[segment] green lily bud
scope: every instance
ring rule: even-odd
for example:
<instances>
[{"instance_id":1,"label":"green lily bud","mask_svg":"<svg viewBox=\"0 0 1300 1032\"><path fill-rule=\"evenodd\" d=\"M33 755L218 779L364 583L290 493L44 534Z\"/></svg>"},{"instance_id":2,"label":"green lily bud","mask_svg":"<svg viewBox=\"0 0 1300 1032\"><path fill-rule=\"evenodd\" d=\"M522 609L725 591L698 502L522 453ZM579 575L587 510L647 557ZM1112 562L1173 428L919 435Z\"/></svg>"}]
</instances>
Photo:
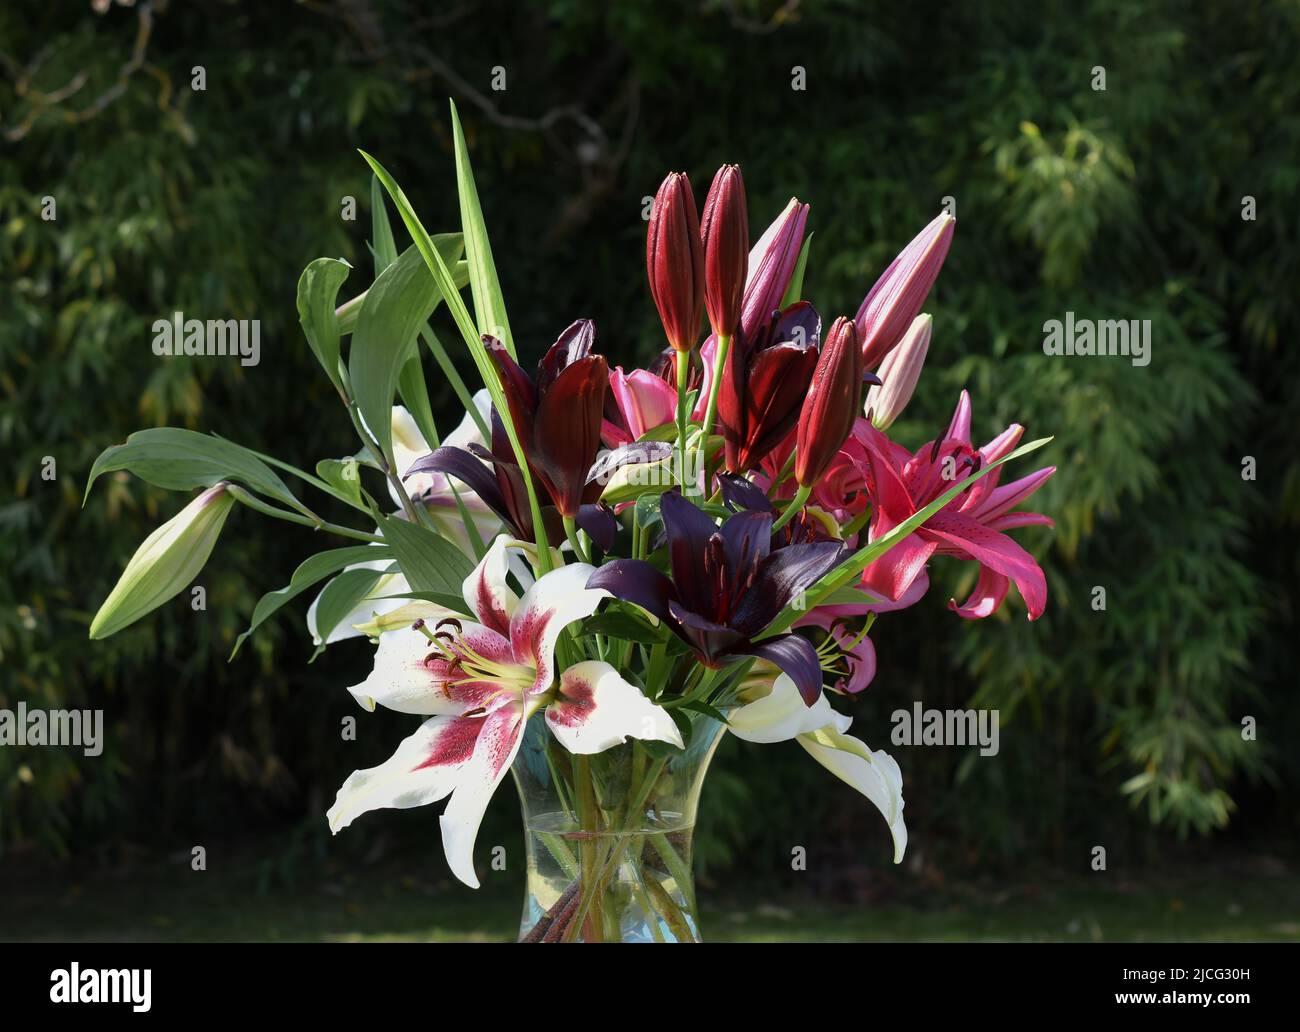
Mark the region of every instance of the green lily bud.
<instances>
[{"instance_id":1,"label":"green lily bud","mask_svg":"<svg viewBox=\"0 0 1300 1032\"><path fill-rule=\"evenodd\" d=\"M179 593L194 579L210 555L234 500L227 490L227 483L221 482L206 490L170 520L151 534L136 551L110 594L94 617L89 632L90 639L104 638L126 627Z\"/></svg>"}]
</instances>

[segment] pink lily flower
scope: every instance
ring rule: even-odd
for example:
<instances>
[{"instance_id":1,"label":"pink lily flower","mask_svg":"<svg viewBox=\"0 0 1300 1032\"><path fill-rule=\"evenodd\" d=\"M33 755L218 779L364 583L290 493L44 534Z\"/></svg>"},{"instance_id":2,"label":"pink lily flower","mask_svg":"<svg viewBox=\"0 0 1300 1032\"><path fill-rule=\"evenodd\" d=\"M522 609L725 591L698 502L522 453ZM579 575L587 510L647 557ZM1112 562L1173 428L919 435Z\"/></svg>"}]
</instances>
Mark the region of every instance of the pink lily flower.
<instances>
[{"instance_id":1,"label":"pink lily flower","mask_svg":"<svg viewBox=\"0 0 1300 1032\"><path fill-rule=\"evenodd\" d=\"M1000 606L1013 580L1024 600L1031 620L1039 618L1045 609L1047 594L1045 576L1033 557L1002 531L1029 525L1054 525L1049 517L1036 513L1010 512L1055 472L1055 467L1047 467L1006 485L999 486L1000 468L979 480L863 572L862 589L900 603L925 575L925 565L932 555L947 555L980 563L979 580L965 604L951 600L948 606L965 619L988 617ZM953 482L1013 451L1024 430L1016 423L978 450L972 446L970 434L971 402L964 390L946 434L911 454L869 424L859 423L854 432L866 449L874 512L870 526L870 540L877 540L949 489Z\"/></svg>"},{"instance_id":2,"label":"pink lily flower","mask_svg":"<svg viewBox=\"0 0 1300 1032\"><path fill-rule=\"evenodd\" d=\"M564 627L593 613L609 592L585 587L595 568L585 564L566 565L541 577L519 598L508 583L509 549L528 551L528 545L500 536L463 585L465 601L481 622L462 622L431 606L430 617L442 616L435 633L426 634L422 623L381 634L372 675L349 691L367 711L379 704L396 711L428 717L416 732L402 742L392 757L377 767L356 771L347 778L327 816L335 834L363 813L380 808L409 808L451 797L440 820L445 856L454 875L472 888L479 887L473 864L473 845L488 802L516 756L528 718L543 708L549 729L571 754L593 754L634 737L667 742L681 748L684 742L672 718L606 662L582 661L557 674L554 649Z\"/></svg>"},{"instance_id":3,"label":"pink lily flower","mask_svg":"<svg viewBox=\"0 0 1300 1032\"><path fill-rule=\"evenodd\" d=\"M647 370L635 369L626 374L620 366L609 372L610 396L620 417L620 424L608 418L602 420L601 435L603 444L610 449L636 441L649 430L674 421L676 409L676 392L674 386L661 377Z\"/></svg>"}]
</instances>

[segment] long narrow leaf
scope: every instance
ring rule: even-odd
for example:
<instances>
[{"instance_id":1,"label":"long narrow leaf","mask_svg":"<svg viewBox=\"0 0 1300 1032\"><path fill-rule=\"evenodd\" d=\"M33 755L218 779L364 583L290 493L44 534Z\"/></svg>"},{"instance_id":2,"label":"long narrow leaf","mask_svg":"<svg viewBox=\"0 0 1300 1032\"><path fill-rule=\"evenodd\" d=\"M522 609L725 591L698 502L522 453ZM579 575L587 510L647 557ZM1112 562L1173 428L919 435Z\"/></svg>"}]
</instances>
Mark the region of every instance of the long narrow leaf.
<instances>
[{"instance_id":1,"label":"long narrow leaf","mask_svg":"<svg viewBox=\"0 0 1300 1032\"><path fill-rule=\"evenodd\" d=\"M453 100L450 105L462 226L466 245L466 255L469 266L470 282L480 334L489 334L504 342L511 357L517 357L481 208L463 131L456 107Z\"/></svg>"}]
</instances>

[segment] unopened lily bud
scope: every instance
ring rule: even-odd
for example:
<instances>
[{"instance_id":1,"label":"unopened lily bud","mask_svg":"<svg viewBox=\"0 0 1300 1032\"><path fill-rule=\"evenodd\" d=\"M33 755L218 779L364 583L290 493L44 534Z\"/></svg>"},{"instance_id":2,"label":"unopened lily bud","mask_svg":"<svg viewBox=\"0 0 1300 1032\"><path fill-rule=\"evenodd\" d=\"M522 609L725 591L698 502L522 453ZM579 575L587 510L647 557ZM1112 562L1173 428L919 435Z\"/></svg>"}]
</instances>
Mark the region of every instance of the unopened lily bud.
<instances>
[{"instance_id":1,"label":"unopened lily bud","mask_svg":"<svg viewBox=\"0 0 1300 1032\"><path fill-rule=\"evenodd\" d=\"M707 197L701 227L704 251L706 308L713 333L720 337L733 335L740 319L746 283L749 257L749 243L746 200L743 179L738 165L724 165L717 171Z\"/></svg>"},{"instance_id":2,"label":"unopened lily bud","mask_svg":"<svg viewBox=\"0 0 1300 1032\"><path fill-rule=\"evenodd\" d=\"M151 534L136 551L110 594L94 617L88 634L93 639L105 638L126 627L181 592L197 575L210 555L234 500L223 481L206 490L170 520Z\"/></svg>"},{"instance_id":3,"label":"unopened lily bud","mask_svg":"<svg viewBox=\"0 0 1300 1032\"><path fill-rule=\"evenodd\" d=\"M795 469L795 477L801 487L811 487L824 475L848 437L858 415L863 377L863 355L857 343L854 322L841 316L833 324L823 345L807 396L803 404L797 429Z\"/></svg>"},{"instance_id":4,"label":"unopened lily bud","mask_svg":"<svg viewBox=\"0 0 1300 1032\"><path fill-rule=\"evenodd\" d=\"M662 183L655 197L647 234L647 271L651 295L659 312L668 342L676 351L691 351L698 342L700 322L704 303L704 264L698 213L688 177L683 173L670 173Z\"/></svg>"},{"instance_id":5,"label":"unopened lily bud","mask_svg":"<svg viewBox=\"0 0 1300 1032\"><path fill-rule=\"evenodd\" d=\"M923 306L947 255L955 228L955 217L944 211L922 230L893 261L863 300L855 319L859 342L863 350L865 369L874 369L897 345Z\"/></svg>"},{"instance_id":6,"label":"unopened lily bud","mask_svg":"<svg viewBox=\"0 0 1300 1032\"><path fill-rule=\"evenodd\" d=\"M867 417L877 429L885 430L899 417L912 397L928 352L932 329L932 316L923 313L914 320L897 347L886 356L877 372L883 384L869 388L865 405Z\"/></svg>"}]
</instances>

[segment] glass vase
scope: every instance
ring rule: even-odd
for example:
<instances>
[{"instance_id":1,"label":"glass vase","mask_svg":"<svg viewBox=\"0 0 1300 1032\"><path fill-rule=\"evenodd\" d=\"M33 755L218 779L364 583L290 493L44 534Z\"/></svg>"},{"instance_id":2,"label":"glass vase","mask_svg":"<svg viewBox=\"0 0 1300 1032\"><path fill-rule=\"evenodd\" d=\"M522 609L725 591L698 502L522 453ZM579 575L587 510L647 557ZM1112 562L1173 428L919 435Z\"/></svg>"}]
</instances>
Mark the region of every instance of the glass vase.
<instances>
[{"instance_id":1,"label":"glass vase","mask_svg":"<svg viewBox=\"0 0 1300 1032\"><path fill-rule=\"evenodd\" d=\"M692 870L692 841L698 802L707 769L724 727L708 716L692 714L684 751L663 743L634 740L590 756L573 756L554 738L540 713L531 719L512 771L519 792L524 820L527 860L527 880L519 942L701 942Z\"/></svg>"}]
</instances>

